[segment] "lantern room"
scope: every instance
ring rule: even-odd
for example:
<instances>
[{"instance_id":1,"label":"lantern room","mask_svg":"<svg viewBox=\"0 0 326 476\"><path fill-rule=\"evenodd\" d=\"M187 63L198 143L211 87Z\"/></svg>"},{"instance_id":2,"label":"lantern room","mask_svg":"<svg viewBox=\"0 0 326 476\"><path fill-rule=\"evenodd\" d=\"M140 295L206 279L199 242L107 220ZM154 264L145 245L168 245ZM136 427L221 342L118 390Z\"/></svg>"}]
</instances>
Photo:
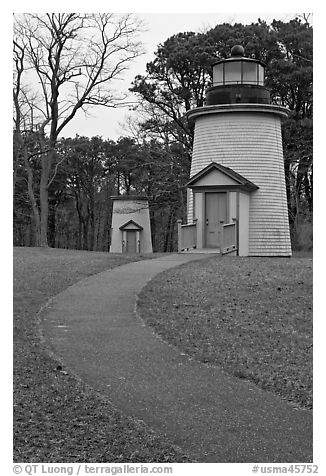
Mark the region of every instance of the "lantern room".
<instances>
[{"instance_id":1,"label":"lantern room","mask_svg":"<svg viewBox=\"0 0 326 476\"><path fill-rule=\"evenodd\" d=\"M220 60L213 64L213 85L206 92L206 105L241 103L251 103L270 104L270 96L269 92L264 85L264 75L265 65L258 60L244 57L244 50L242 46L236 44L231 51L231 58Z\"/></svg>"}]
</instances>

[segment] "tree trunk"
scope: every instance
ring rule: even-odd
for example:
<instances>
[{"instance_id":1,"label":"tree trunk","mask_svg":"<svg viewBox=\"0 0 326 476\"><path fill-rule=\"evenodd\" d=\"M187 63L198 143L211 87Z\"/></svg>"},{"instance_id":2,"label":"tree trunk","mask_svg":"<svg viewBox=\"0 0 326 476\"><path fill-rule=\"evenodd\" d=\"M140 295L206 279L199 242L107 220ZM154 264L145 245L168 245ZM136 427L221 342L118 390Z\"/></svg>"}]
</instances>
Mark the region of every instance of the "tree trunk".
<instances>
[{"instance_id":1,"label":"tree trunk","mask_svg":"<svg viewBox=\"0 0 326 476\"><path fill-rule=\"evenodd\" d=\"M156 234L156 214L152 211L150 211L150 216L151 230L151 234L153 250L154 252L157 251L156 241L157 243Z\"/></svg>"},{"instance_id":2,"label":"tree trunk","mask_svg":"<svg viewBox=\"0 0 326 476\"><path fill-rule=\"evenodd\" d=\"M81 250L82 248L82 221L79 215L78 218L78 230L77 245L77 249Z\"/></svg>"},{"instance_id":3,"label":"tree trunk","mask_svg":"<svg viewBox=\"0 0 326 476\"><path fill-rule=\"evenodd\" d=\"M94 251L95 243L95 223L94 200L93 193L91 193L89 201L89 229L90 227L89 234L89 249L90 251Z\"/></svg>"},{"instance_id":4,"label":"tree trunk","mask_svg":"<svg viewBox=\"0 0 326 476\"><path fill-rule=\"evenodd\" d=\"M292 202L293 202L291 182L291 176L290 161L285 159L284 164L285 177L286 191L288 208L288 212L289 220L290 227L292 227L294 221L293 214L293 207Z\"/></svg>"},{"instance_id":5,"label":"tree trunk","mask_svg":"<svg viewBox=\"0 0 326 476\"><path fill-rule=\"evenodd\" d=\"M83 245L82 249L85 250L89 250L88 241L89 233L89 219L87 215L86 220L84 217L83 222Z\"/></svg>"},{"instance_id":6,"label":"tree trunk","mask_svg":"<svg viewBox=\"0 0 326 476\"><path fill-rule=\"evenodd\" d=\"M103 245L103 249L104 251L108 251L110 250L111 240L111 232L112 212L111 214L112 206L112 202L110 198L113 192L112 191L110 186L107 186L106 189L105 196L104 219L104 225L102 239Z\"/></svg>"},{"instance_id":7,"label":"tree trunk","mask_svg":"<svg viewBox=\"0 0 326 476\"><path fill-rule=\"evenodd\" d=\"M48 226L48 192L47 179L44 177L41 177L40 188L40 204L41 212L40 216L41 220L40 227L40 247L48 247L48 240L47 236ZM43 176L43 170L41 175Z\"/></svg>"},{"instance_id":8,"label":"tree trunk","mask_svg":"<svg viewBox=\"0 0 326 476\"><path fill-rule=\"evenodd\" d=\"M170 233L171 226L173 214L173 211L171 207L169 207L169 213L167 226L165 230L164 245L164 252L168 252L169 251Z\"/></svg>"},{"instance_id":9,"label":"tree trunk","mask_svg":"<svg viewBox=\"0 0 326 476\"><path fill-rule=\"evenodd\" d=\"M103 245L101 241L102 232L101 234L101 232L104 224L103 224L102 203L100 200L96 208L97 209L96 228L96 234L95 247L94 245L93 251L102 251L103 249Z\"/></svg>"},{"instance_id":10,"label":"tree trunk","mask_svg":"<svg viewBox=\"0 0 326 476\"><path fill-rule=\"evenodd\" d=\"M75 204L76 209L78 216L78 236L77 249L81 250L82 249L82 245L83 225L83 218L81 208L79 186L78 189L78 194L76 190L74 190Z\"/></svg>"},{"instance_id":11,"label":"tree trunk","mask_svg":"<svg viewBox=\"0 0 326 476\"><path fill-rule=\"evenodd\" d=\"M55 202L54 200L52 204L51 202L49 207L48 228L48 236L49 246L55 248L56 234L56 207Z\"/></svg>"},{"instance_id":12,"label":"tree trunk","mask_svg":"<svg viewBox=\"0 0 326 476\"><path fill-rule=\"evenodd\" d=\"M35 234L35 246L40 246L41 240L41 222L39 210L37 202L35 197L33 185L34 180L33 171L30 165L29 160L28 153L23 140L20 130L16 130L14 142L16 141L19 145L20 149L24 162L25 167L27 174L27 187L28 195L31 205L33 214Z\"/></svg>"},{"instance_id":13,"label":"tree trunk","mask_svg":"<svg viewBox=\"0 0 326 476\"><path fill-rule=\"evenodd\" d=\"M27 179L28 189L28 193L29 199L31 203L33 214L35 234L35 246L41 246L41 221L40 217L39 210L36 200L33 187L33 173L28 161L27 153L24 149L24 158L25 166L27 173L28 181Z\"/></svg>"},{"instance_id":14,"label":"tree trunk","mask_svg":"<svg viewBox=\"0 0 326 476\"><path fill-rule=\"evenodd\" d=\"M169 251L171 252L175 251L174 248L174 242L175 228L174 211L171 218L170 231L169 239L170 241Z\"/></svg>"},{"instance_id":15,"label":"tree trunk","mask_svg":"<svg viewBox=\"0 0 326 476\"><path fill-rule=\"evenodd\" d=\"M49 179L53 157L55 153L54 147L54 143L51 143L49 152L42 157L42 166L40 182L40 206L41 214L40 212L41 224L41 238L40 247L48 247L48 235L47 237L48 229L49 200L48 193Z\"/></svg>"}]
</instances>

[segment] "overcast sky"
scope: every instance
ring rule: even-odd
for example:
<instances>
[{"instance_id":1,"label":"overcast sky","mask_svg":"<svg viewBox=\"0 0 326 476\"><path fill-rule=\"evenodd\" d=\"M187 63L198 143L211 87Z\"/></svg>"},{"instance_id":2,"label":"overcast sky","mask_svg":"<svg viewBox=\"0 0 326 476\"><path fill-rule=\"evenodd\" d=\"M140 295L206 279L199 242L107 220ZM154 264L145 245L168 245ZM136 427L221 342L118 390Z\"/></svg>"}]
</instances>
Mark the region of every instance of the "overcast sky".
<instances>
[{"instance_id":1,"label":"overcast sky","mask_svg":"<svg viewBox=\"0 0 326 476\"><path fill-rule=\"evenodd\" d=\"M169 37L180 32L191 31L198 32L203 30L225 22L231 23L238 22L245 24L256 22L258 18L265 19L269 24L274 18L287 21L295 17L296 13L192 13L136 13L137 17L143 20L147 31L142 33L141 37L146 53L131 64L129 71L125 73L122 81L113 83L115 88L127 91L131 84L134 78L138 74L145 74L146 68L146 63L154 59L154 53L157 49L157 45L164 42ZM91 110L92 117L85 117L81 111L64 130L62 135L65 137L74 137L76 134L91 137L97 135L114 140L118 139L119 136L127 134L119 124L124 123L126 118L131 113L125 108L111 108L97 107Z\"/></svg>"}]
</instances>

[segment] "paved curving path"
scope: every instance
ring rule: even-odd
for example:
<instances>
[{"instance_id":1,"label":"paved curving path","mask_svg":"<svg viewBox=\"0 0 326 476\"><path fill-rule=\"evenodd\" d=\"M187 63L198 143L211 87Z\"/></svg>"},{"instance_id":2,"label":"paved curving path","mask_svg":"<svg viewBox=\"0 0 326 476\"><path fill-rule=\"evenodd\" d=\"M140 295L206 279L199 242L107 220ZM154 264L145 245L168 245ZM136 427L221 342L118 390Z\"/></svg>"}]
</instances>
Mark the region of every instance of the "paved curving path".
<instances>
[{"instance_id":1,"label":"paved curving path","mask_svg":"<svg viewBox=\"0 0 326 476\"><path fill-rule=\"evenodd\" d=\"M230 377L218 368L193 361L155 336L151 330L144 325L135 312L136 297L145 284L158 273L189 261L197 259L207 259L207 255L197 254L174 254L155 259L132 263L89 277L68 288L53 299L43 313L43 331L47 342L58 357L87 383L106 396L126 414L144 420L151 428L167 435L172 442L180 447L199 462L308 462L312 460L312 412L294 409L290 404L250 383Z\"/></svg>"}]
</instances>

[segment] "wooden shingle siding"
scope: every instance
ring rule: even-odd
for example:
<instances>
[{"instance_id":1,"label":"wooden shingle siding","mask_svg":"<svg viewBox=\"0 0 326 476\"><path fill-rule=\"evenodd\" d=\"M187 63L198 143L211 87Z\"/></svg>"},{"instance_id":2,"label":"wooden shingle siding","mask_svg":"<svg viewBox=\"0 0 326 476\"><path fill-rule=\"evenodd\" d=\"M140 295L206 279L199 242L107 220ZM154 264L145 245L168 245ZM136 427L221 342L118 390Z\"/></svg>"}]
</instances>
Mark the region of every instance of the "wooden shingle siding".
<instances>
[{"instance_id":1,"label":"wooden shingle siding","mask_svg":"<svg viewBox=\"0 0 326 476\"><path fill-rule=\"evenodd\" d=\"M249 256L290 256L291 252L284 170L280 116L272 112L237 112L233 111L196 117L191 173L192 177L209 164L213 162L229 167L257 185L260 189L250 194L249 224ZM192 221L193 211L191 190L188 205L188 220Z\"/></svg>"}]
</instances>

